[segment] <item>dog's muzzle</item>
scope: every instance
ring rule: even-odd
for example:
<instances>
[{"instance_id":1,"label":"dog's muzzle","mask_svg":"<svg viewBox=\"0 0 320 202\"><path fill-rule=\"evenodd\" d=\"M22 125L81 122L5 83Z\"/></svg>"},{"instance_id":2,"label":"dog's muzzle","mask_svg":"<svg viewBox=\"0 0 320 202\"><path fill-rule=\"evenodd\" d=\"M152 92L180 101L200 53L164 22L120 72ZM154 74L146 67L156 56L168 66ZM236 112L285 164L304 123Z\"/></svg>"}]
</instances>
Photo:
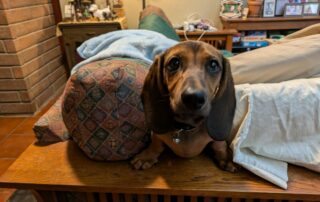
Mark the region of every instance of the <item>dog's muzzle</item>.
<instances>
[{"instance_id":1,"label":"dog's muzzle","mask_svg":"<svg viewBox=\"0 0 320 202\"><path fill-rule=\"evenodd\" d=\"M189 87L182 93L181 98L182 101L185 106L189 109L194 110L198 110L202 108L205 103L207 98L206 93L200 90L193 89Z\"/></svg>"}]
</instances>

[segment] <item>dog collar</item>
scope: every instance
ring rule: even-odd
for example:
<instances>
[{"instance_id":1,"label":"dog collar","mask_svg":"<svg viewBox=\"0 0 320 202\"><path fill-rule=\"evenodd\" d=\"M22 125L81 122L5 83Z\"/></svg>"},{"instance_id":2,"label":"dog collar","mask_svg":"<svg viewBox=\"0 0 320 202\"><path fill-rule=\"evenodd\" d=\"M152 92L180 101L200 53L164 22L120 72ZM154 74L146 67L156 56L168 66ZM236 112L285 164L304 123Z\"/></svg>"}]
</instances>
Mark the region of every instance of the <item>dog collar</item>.
<instances>
[{"instance_id":1,"label":"dog collar","mask_svg":"<svg viewBox=\"0 0 320 202\"><path fill-rule=\"evenodd\" d=\"M174 143L179 144L181 141L181 136L180 138L181 133L189 131L195 128L195 127L188 124L176 121L174 121L174 126L175 130L173 134L172 135L172 140Z\"/></svg>"},{"instance_id":2,"label":"dog collar","mask_svg":"<svg viewBox=\"0 0 320 202\"><path fill-rule=\"evenodd\" d=\"M186 130L186 131L194 129L195 127L191 125L184 123L176 121L175 120L173 125L176 130Z\"/></svg>"}]
</instances>

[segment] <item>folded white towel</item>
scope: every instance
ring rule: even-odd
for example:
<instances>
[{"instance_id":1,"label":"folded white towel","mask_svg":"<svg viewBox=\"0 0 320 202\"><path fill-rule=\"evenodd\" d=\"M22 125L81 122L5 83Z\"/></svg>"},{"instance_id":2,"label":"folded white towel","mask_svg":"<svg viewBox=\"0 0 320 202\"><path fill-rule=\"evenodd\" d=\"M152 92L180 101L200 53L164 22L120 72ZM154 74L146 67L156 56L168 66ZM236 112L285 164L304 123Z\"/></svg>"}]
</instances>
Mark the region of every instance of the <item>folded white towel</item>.
<instances>
[{"instance_id":1,"label":"folded white towel","mask_svg":"<svg viewBox=\"0 0 320 202\"><path fill-rule=\"evenodd\" d=\"M237 106L236 115L234 121L236 136L231 145L234 152L234 161L256 174L285 189L287 188L288 175L287 174L287 163L291 163L311 169L320 173L320 78L314 79L305 79L295 80L274 84L256 84L252 85L246 84L236 86Z\"/></svg>"}]
</instances>

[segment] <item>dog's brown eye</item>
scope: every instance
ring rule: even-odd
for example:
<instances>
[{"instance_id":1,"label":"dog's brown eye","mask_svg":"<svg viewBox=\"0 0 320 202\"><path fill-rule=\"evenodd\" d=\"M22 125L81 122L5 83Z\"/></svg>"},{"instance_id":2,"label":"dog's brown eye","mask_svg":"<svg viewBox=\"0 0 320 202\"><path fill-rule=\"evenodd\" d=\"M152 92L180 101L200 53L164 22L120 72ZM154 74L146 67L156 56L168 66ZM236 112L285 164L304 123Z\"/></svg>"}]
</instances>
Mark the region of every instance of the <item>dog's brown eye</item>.
<instances>
[{"instance_id":1,"label":"dog's brown eye","mask_svg":"<svg viewBox=\"0 0 320 202\"><path fill-rule=\"evenodd\" d=\"M214 74L218 72L220 69L220 67L217 61L215 60L210 60L208 63L207 67L208 71L210 74Z\"/></svg>"},{"instance_id":2,"label":"dog's brown eye","mask_svg":"<svg viewBox=\"0 0 320 202\"><path fill-rule=\"evenodd\" d=\"M168 66L169 71L173 71L171 72L178 70L180 67L181 63L179 58L175 57L173 58L169 61Z\"/></svg>"}]
</instances>

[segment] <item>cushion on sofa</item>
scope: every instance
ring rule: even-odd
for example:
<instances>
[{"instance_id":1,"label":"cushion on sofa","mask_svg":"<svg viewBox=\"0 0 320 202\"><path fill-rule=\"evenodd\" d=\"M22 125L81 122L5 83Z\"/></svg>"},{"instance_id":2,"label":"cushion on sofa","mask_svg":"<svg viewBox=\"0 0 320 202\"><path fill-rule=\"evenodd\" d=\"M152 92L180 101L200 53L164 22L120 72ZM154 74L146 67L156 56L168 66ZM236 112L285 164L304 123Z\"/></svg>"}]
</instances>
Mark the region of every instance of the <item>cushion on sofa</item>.
<instances>
[{"instance_id":1,"label":"cushion on sofa","mask_svg":"<svg viewBox=\"0 0 320 202\"><path fill-rule=\"evenodd\" d=\"M144 79L150 66L138 60L119 58L112 58L91 63L84 66L70 77L65 88L64 97L62 104L62 114L65 124L73 139L89 158L96 160L124 160L129 158L140 151L147 145L149 138L146 127L143 109L140 98L140 94L143 86Z\"/></svg>"},{"instance_id":2,"label":"cushion on sofa","mask_svg":"<svg viewBox=\"0 0 320 202\"><path fill-rule=\"evenodd\" d=\"M150 30L161 33L162 34L171 39L178 41L180 41L180 39L176 32L175 31L163 18L155 14L152 14L148 16L143 18L140 22L139 25L139 29L143 29Z\"/></svg>"},{"instance_id":3,"label":"cushion on sofa","mask_svg":"<svg viewBox=\"0 0 320 202\"><path fill-rule=\"evenodd\" d=\"M36 136L38 143L45 144L58 142L63 141L69 139L69 134L67 129L63 121L61 113L61 105L62 99L62 95L51 108L43 115L41 117L33 126L33 130Z\"/></svg>"}]
</instances>

